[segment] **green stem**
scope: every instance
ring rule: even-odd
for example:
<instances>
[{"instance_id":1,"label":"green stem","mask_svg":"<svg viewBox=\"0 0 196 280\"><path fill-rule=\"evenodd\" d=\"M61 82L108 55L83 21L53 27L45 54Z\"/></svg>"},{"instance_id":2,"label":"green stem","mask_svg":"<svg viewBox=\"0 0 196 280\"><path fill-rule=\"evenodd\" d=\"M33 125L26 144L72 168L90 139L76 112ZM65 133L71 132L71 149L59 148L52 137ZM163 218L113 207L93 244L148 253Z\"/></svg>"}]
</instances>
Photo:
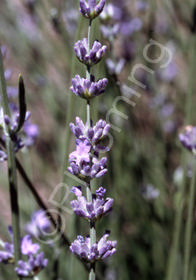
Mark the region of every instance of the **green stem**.
<instances>
[{"instance_id":1,"label":"green stem","mask_svg":"<svg viewBox=\"0 0 196 280\"><path fill-rule=\"evenodd\" d=\"M196 173L196 163L194 160L194 164L192 177L191 181L190 190L188 201L188 214L185 231L185 239L184 258L184 268L183 272L184 272L183 276L183 280L188 280L189 278L189 268L190 264L191 246L191 238L193 226L193 215L195 196L195 191Z\"/></svg>"},{"instance_id":2,"label":"green stem","mask_svg":"<svg viewBox=\"0 0 196 280\"><path fill-rule=\"evenodd\" d=\"M8 168L8 175L10 194L11 207L12 217L12 224L14 239L15 264L16 262L16 265L21 258L20 245L20 232L19 211L18 198L17 181L16 166L14 148L14 144L10 136L10 127L6 124L4 128L5 129L6 141L7 158ZM7 95L6 86L4 75L4 71L3 62L1 51L0 52L0 76L1 92L1 96L3 111L3 115L5 118L5 115L11 117L8 103L8 99ZM17 277L21 280L23 278Z\"/></svg>"},{"instance_id":3,"label":"green stem","mask_svg":"<svg viewBox=\"0 0 196 280\"><path fill-rule=\"evenodd\" d=\"M183 148L182 155L182 160L183 174L183 178L182 183L180 187L181 191L180 198L176 211L176 215L175 217L173 233L172 244L170 251L168 267L167 273L166 280L173 280L174 278L175 272L177 268L177 258L179 246L180 236L181 232L182 218L184 206L185 189L186 181L186 152Z\"/></svg>"},{"instance_id":4,"label":"green stem","mask_svg":"<svg viewBox=\"0 0 196 280\"><path fill-rule=\"evenodd\" d=\"M90 222L90 246L92 246L95 242L96 244L96 235L95 222ZM95 263L91 263L90 265L89 280L95 280ZM92 203L92 195L90 183L89 182L89 186L87 188L87 201Z\"/></svg>"}]
</instances>

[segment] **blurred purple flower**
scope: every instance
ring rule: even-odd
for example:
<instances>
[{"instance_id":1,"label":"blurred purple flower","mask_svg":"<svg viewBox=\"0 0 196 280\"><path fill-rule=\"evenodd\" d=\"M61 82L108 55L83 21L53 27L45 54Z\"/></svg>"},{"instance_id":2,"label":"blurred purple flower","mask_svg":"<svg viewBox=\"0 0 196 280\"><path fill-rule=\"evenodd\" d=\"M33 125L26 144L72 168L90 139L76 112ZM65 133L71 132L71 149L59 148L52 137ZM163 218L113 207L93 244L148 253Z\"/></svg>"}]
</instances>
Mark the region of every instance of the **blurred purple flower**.
<instances>
[{"instance_id":1,"label":"blurred purple flower","mask_svg":"<svg viewBox=\"0 0 196 280\"><path fill-rule=\"evenodd\" d=\"M105 38L111 41L113 41L115 36L119 33L120 27L121 26L117 23L113 25L104 26L106 25L101 25L100 29L103 36Z\"/></svg>"},{"instance_id":2,"label":"blurred purple flower","mask_svg":"<svg viewBox=\"0 0 196 280\"><path fill-rule=\"evenodd\" d=\"M113 203L113 199L109 198L103 199L104 193L105 195L106 190L101 187L96 191L96 195L93 195L93 198L92 203L87 201L85 197L82 194L80 187L73 187L71 191L74 193L77 198L77 200L73 200L70 204L75 214L79 216L87 219L91 221L96 221L100 219L103 216L111 212Z\"/></svg>"},{"instance_id":3,"label":"blurred purple flower","mask_svg":"<svg viewBox=\"0 0 196 280\"><path fill-rule=\"evenodd\" d=\"M100 14L100 18L102 21L106 21L112 19L116 21L120 20L122 16L122 10L118 7L114 5L111 3L110 3L106 5L105 6L102 13Z\"/></svg>"},{"instance_id":4,"label":"blurred purple flower","mask_svg":"<svg viewBox=\"0 0 196 280\"><path fill-rule=\"evenodd\" d=\"M145 1L141 0L137 0L135 4L136 10L141 11L145 11L149 8L149 4Z\"/></svg>"},{"instance_id":5,"label":"blurred purple flower","mask_svg":"<svg viewBox=\"0 0 196 280\"><path fill-rule=\"evenodd\" d=\"M174 105L170 103L169 103L167 104L166 104L161 108L159 113L160 117L165 118L166 118L172 115L174 111Z\"/></svg>"},{"instance_id":6,"label":"blurred purple flower","mask_svg":"<svg viewBox=\"0 0 196 280\"><path fill-rule=\"evenodd\" d=\"M27 256L28 258L28 260L26 262L22 260L20 260L18 261L18 265L15 269L15 270L19 276L33 277L35 275L40 272L43 268L47 266L48 260L44 258L44 253L42 252L38 252L40 248L41 247L37 244L32 242L30 235L25 235L27 236L23 237L21 244L21 250L22 254Z\"/></svg>"},{"instance_id":7,"label":"blurred purple flower","mask_svg":"<svg viewBox=\"0 0 196 280\"><path fill-rule=\"evenodd\" d=\"M72 87L70 88L72 92L76 95L88 100L103 93L104 93L108 80L105 78L98 81L97 82L91 81L88 79L82 78L78 75L76 75L75 78L72 79ZM94 81L94 76L93 79Z\"/></svg>"},{"instance_id":8,"label":"blurred purple flower","mask_svg":"<svg viewBox=\"0 0 196 280\"><path fill-rule=\"evenodd\" d=\"M12 70L8 68L8 70L7 68L4 72L4 76L6 81L10 79L12 74Z\"/></svg>"},{"instance_id":9,"label":"blurred purple flower","mask_svg":"<svg viewBox=\"0 0 196 280\"><path fill-rule=\"evenodd\" d=\"M15 270L19 276L24 277L32 277L38 274L41 270L47 266L48 262L48 260L44 258L44 254L45 253L41 252L40 253L34 256L35 255L30 255L27 262L26 260L26 262L22 260L18 261L18 265L15 269Z\"/></svg>"},{"instance_id":10,"label":"blurred purple flower","mask_svg":"<svg viewBox=\"0 0 196 280\"><path fill-rule=\"evenodd\" d=\"M83 39L76 42L74 46L74 50L78 59L83 63L87 65L91 65L91 66L99 62L105 53L107 48L105 45L103 47L98 41L94 41L94 42L91 49L90 48L90 52L88 52L88 40L87 38L83 38Z\"/></svg>"},{"instance_id":11,"label":"blurred purple flower","mask_svg":"<svg viewBox=\"0 0 196 280\"><path fill-rule=\"evenodd\" d=\"M119 75L121 72L125 64L125 59L120 59L119 61L115 62L111 59L107 59L106 62L107 67L110 74L113 75Z\"/></svg>"},{"instance_id":12,"label":"blurred purple flower","mask_svg":"<svg viewBox=\"0 0 196 280\"><path fill-rule=\"evenodd\" d=\"M167 67L163 69L158 72L159 77L162 81L169 82L173 81L176 76L178 72L178 68L176 64L173 62L171 62Z\"/></svg>"},{"instance_id":13,"label":"blurred purple flower","mask_svg":"<svg viewBox=\"0 0 196 280\"><path fill-rule=\"evenodd\" d=\"M97 4L97 0L80 0L80 11L83 16L92 20L93 19L95 18L101 13L103 9L105 4L105 0L99 0Z\"/></svg>"},{"instance_id":14,"label":"blurred purple flower","mask_svg":"<svg viewBox=\"0 0 196 280\"><path fill-rule=\"evenodd\" d=\"M11 241L11 243L5 242L4 243L1 239L0 241L0 245L3 249L4 250L0 250L0 262L5 263L5 264L14 262L14 251L13 238L13 234L11 226L8 227L8 231Z\"/></svg>"},{"instance_id":15,"label":"blurred purple flower","mask_svg":"<svg viewBox=\"0 0 196 280\"><path fill-rule=\"evenodd\" d=\"M48 260L44 258L44 254L43 252L37 253L40 248L39 244L34 243L33 245L30 235L26 235L26 236L22 238L21 245L21 253L26 256L28 258L27 262L25 262L21 260L18 261L18 265L15 269L19 276L23 276L32 277L35 275L42 269L47 265ZM14 261L14 254L13 235L12 228L8 226L8 231L10 235L11 239L11 243L1 241L1 246L2 246L4 250L0 252L0 262L6 263L13 263Z\"/></svg>"},{"instance_id":16,"label":"blurred purple flower","mask_svg":"<svg viewBox=\"0 0 196 280\"><path fill-rule=\"evenodd\" d=\"M32 216L31 215L31 219L30 223L27 224L25 228L26 232L36 238L40 236L44 235L44 233L46 233L50 232L51 226L51 224L44 211L43 210L39 210L39 211L34 212Z\"/></svg>"},{"instance_id":17,"label":"blurred purple flower","mask_svg":"<svg viewBox=\"0 0 196 280\"><path fill-rule=\"evenodd\" d=\"M190 126L186 126L184 130L184 133L180 133L179 135L179 139L183 146L189 150L195 153L196 147L196 126L192 127L194 126L188 125Z\"/></svg>"},{"instance_id":18,"label":"blurred purple flower","mask_svg":"<svg viewBox=\"0 0 196 280\"><path fill-rule=\"evenodd\" d=\"M91 247L90 243L90 239L89 237L83 238L82 236L78 236L76 240L71 244L70 248L71 252L79 257L84 261L89 262L94 262L98 260L107 258L108 257L113 255L116 251L116 249L117 241L107 241L107 239L109 235L108 233L105 233L98 243L94 243Z\"/></svg>"},{"instance_id":19,"label":"blurred purple flower","mask_svg":"<svg viewBox=\"0 0 196 280\"><path fill-rule=\"evenodd\" d=\"M7 160L7 155L5 151L3 151L0 147L0 162L2 162L6 160Z\"/></svg>"},{"instance_id":20,"label":"blurred purple flower","mask_svg":"<svg viewBox=\"0 0 196 280\"><path fill-rule=\"evenodd\" d=\"M10 86L7 86L7 92L8 98L13 98L17 97L18 93L18 89L14 87Z\"/></svg>"},{"instance_id":21,"label":"blurred purple flower","mask_svg":"<svg viewBox=\"0 0 196 280\"><path fill-rule=\"evenodd\" d=\"M129 36L133 34L134 32L139 31L142 27L143 23L142 23L141 19L136 17L131 20L127 22L122 22L120 28L121 33L125 36Z\"/></svg>"},{"instance_id":22,"label":"blurred purple flower","mask_svg":"<svg viewBox=\"0 0 196 280\"><path fill-rule=\"evenodd\" d=\"M21 245L21 251L23 255L27 255L36 254L37 252L40 248L41 247L37 244L35 243L34 245L32 242L30 235L26 235L22 240Z\"/></svg>"},{"instance_id":23,"label":"blurred purple flower","mask_svg":"<svg viewBox=\"0 0 196 280\"><path fill-rule=\"evenodd\" d=\"M151 201L155 199L160 195L160 191L157 189L151 184L147 184L146 186L142 186L141 191L143 196L146 200Z\"/></svg>"}]
</instances>

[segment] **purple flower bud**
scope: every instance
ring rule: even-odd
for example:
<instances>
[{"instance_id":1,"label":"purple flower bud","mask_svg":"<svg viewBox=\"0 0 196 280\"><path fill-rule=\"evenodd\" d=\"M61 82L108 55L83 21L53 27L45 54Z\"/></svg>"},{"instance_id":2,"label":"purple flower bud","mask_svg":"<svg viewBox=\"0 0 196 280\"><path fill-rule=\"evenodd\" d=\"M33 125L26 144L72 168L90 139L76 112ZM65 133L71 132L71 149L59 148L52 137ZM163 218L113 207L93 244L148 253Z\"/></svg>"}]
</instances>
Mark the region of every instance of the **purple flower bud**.
<instances>
[{"instance_id":1,"label":"purple flower bud","mask_svg":"<svg viewBox=\"0 0 196 280\"><path fill-rule=\"evenodd\" d=\"M106 191L107 190L102 187L100 187L97 191L96 189L96 193L97 197L101 199L102 198L103 198L106 192Z\"/></svg>"},{"instance_id":2,"label":"purple flower bud","mask_svg":"<svg viewBox=\"0 0 196 280\"><path fill-rule=\"evenodd\" d=\"M87 0L89 1L84 0L80 0L80 11L83 16L92 20L93 19L97 17L102 11L104 7L105 3L105 0L99 0L97 5L97 1L95 0Z\"/></svg>"}]
</instances>

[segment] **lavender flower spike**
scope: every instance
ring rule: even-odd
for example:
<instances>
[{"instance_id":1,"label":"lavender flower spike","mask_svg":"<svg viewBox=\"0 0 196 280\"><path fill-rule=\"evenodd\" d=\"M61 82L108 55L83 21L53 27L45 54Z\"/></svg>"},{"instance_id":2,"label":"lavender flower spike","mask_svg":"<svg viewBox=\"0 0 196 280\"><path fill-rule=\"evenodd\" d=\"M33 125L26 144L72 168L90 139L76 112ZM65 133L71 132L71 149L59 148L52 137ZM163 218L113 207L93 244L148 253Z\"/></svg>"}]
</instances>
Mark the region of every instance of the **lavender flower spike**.
<instances>
[{"instance_id":1,"label":"lavender flower spike","mask_svg":"<svg viewBox=\"0 0 196 280\"><path fill-rule=\"evenodd\" d=\"M76 75L75 78L72 79L72 87L70 88L72 92L76 95L88 100L103 93L104 93L107 83L108 82L106 78L102 79L97 82L91 81L88 79L81 78L79 75Z\"/></svg>"},{"instance_id":2,"label":"lavender flower spike","mask_svg":"<svg viewBox=\"0 0 196 280\"><path fill-rule=\"evenodd\" d=\"M92 222L94 222L98 220L103 216L112 211L113 199L107 197L105 201L103 197L106 191L106 190L101 187L96 191L96 195L93 195L92 203L87 201L85 197L83 196L82 195L81 188L79 187L73 187L71 191L74 193L77 198L77 200L73 200L70 204L75 214L88 220Z\"/></svg>"},{"instance_id":3,"label":"lavender flower spike","mask_svg":"<svg viewBox=\"0 0 196 280\"><path fill-rule=\"evenodd\" d=\"M105 0L99 0L97 5L97 1L95 0L80 0L80 11L83 16L91 20L97 17L103 10L105 4Z\"/></svg>"},{"instance_id":4,"label":"lavender flower spike","mask_svg":"<svg viewBox=\"0 0 196 280\"><path fill-rule=\"evenodd\" d=\"M105 233L98 243L94 243L91 247L90 244L90 239L89 237L83 238L82 236L78 236L76 240L71 244L70 248L71 252L81 258L83 261L92 263L98 260L107 258L108 257L113 255L116 251L116 249L117 241L107 241L107 239L109 235L108 233Z\"/></svg>"},{"instance_id":5,"label":"lavender flower spike","mask_svg":"<svg viewBox=\"0 0 196 280\"><path fill-rule=\"evenodd\" d=\"M87 65L91 66L99 62L105 53L107 48L105 45L103 47L98 41L94 41L94 42L89 52L88 49L88 40L87 38L83 38L83 39L76 42L74 46L74 50L79 61Z\"/></svg>"}]
</instances>

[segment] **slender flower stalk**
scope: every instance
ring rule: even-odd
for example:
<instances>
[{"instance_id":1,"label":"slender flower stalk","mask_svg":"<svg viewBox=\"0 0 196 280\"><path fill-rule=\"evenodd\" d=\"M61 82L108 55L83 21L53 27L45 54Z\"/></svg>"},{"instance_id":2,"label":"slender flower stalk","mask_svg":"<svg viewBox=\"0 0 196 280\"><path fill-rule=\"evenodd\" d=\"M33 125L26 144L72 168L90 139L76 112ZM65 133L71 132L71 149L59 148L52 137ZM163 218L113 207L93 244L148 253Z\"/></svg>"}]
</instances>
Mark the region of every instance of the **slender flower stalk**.
<instances>
[{"instance_id":1,"label":"slender flower stalk","mask_svg":"<svg viewBox=\"0 0 196 280\"><path fill-rule=\"evenodd\" d=\"M21 254L20 249L20 228L19 211L18 198L17 181L16 166L14 150L14 144L11 138L10 131L10 126L8 125L4 125L4 127L6 138L7 161L8 165L8 176L10 192L11 207L12 217L12 223L14 243L15 261L16 265L20 258ZM5 82L4 73L3 63L1 51L0 52L0 73L1 93L1 97L2 103L4 120L6 116L10 118L10 112L9 108ZM19 279L23 279L20 276Z\"/></svg>"}]
</instances>

